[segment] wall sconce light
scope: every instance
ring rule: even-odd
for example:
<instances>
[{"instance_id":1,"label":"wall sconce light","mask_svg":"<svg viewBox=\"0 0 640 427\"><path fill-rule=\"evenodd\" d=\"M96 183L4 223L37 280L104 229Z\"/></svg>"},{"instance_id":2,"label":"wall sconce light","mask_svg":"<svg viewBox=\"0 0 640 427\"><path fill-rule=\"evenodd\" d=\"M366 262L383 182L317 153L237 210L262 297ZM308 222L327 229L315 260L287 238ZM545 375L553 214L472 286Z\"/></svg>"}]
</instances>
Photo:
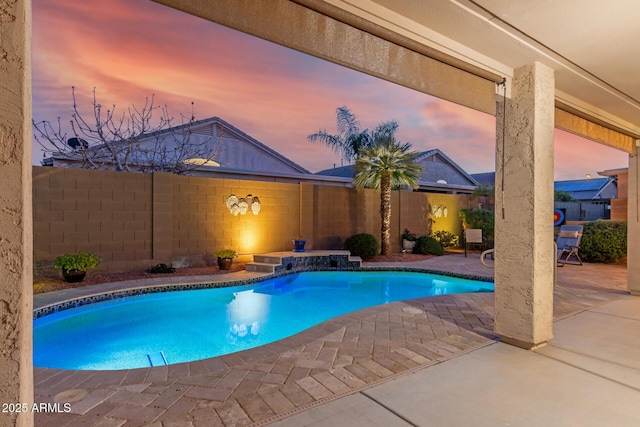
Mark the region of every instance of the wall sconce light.
<instances>
[{"instance_id":1,"label":"wall sconce light","mask_svg":"<svg viewBox=\"0 0 640 427\"><path fill-rule=\"evenodd\" d=\"M432 208L432 214L437 218L439 218L443 216L446 218L448 215L448 208L444 205L433 205Z\"/></svg>"},{"instance_id":2,"label":"wall sconce light","mask_svg":"<svg viewBox=\"0 0 640 427\"><path fill-rule=\"evenodd\" d=\"M249 208L253 214L256 215L260 212L261 204L257 196L255 197L250 194L243 198L239 198L234 194L232 194L226 198L225 203L230 212L235 216L239 214L244 215L248 212Z\"/></svg>"}]
</instances>

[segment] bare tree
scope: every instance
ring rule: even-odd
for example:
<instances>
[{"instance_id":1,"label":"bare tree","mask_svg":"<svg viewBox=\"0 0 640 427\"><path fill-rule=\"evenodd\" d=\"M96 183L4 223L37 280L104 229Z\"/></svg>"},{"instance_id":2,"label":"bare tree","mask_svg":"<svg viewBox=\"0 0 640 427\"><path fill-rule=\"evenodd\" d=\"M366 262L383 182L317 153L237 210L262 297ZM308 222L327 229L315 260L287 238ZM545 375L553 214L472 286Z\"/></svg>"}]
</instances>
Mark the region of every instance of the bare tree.
<instances>
[{"instance_id":1,"label":"bare tree","mask_svg":"<svg viewBox=\"0 0 640 427\"><path fill-rule=\"evenodd\" d=\"M116 105L105 111L97 100L96 89L93 90L93 116L89 121L85 119L79 110L76 99L75 87L72 87L73 110L68 128L64 127L60 117L53 123L49 121L33 122L35 139L42 147L45 153L57 159L67 166L85 168L148 173L157 171L185 174L201 166L211 164L220 149L221 139L214 143L212 135L206 136L194 132L195 119L193 113L187 121L183 116L180 125L174 124L166 106L162 107L155 105L154 96L145 99L144 105L139 109L133 105L121 114L116 112ZM154 114L159 114L160 118L153 120Z\"/></svg>"}]
</instances>

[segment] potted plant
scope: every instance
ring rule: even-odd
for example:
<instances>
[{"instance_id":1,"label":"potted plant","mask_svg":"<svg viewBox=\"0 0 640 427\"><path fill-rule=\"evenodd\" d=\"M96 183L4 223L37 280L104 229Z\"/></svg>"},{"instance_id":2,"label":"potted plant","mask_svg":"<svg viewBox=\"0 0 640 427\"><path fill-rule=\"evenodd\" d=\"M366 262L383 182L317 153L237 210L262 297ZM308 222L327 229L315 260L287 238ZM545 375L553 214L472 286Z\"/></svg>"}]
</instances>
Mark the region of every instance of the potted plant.
<instances>
[{"instance_id":1,"label":"potted plant","mask_svg":"<svg viewBox=\"0 0 640 427\"><path fill-rule=\"evenodd\" d=\"M217 258L217 262L220 270L229 270L232 265L233 259L236 255L236 251L229 249L222 249L215 252L214 254Z\"/></svg>"},{"instance_id":2,"label":"potted plant","mask_svg":"<svg viewBox=\"0 0 640 427\"><path fill-rule=\"evenodd\" d=\"M306 241L302 236L298 236L298 238L293 240L294 247L293 251L296 252L303 252L305 251L305 247Z\"/></svg>"},{"instance_id":3,"label":"potted plant","mask_svg":"<svg viewBox=\"0 0 640 427\"><path fill-rule=\"evenodd\" d=\"M61 269L63 276L68 283L82 282L86 274L87 270L97 267L100 263L100 259L96 254L80 251L75 254L65 254L57 258L53 268L57 269Z\"/></svg>"},{"instance_id":4,"label":"potted plant","mask_svg":"<svg viewBox=\"0 0 640 427\"><path fill-rule=\"evenodd\" d=\"M415 234L409 231L409 229L405 229L402 235L402 246L404 250L413 250L414 247L418 238L419 237Z\"/></svg>"}]
</instances>

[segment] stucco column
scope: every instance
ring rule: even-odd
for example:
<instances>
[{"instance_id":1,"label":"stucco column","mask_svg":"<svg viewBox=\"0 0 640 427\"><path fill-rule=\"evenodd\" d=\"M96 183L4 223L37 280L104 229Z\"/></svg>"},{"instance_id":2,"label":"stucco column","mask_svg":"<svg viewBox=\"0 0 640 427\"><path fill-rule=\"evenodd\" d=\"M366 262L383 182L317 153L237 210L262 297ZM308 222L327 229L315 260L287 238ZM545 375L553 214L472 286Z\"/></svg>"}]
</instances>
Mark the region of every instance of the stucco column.
<instances>
[{"instance_id":1,"label":"stucco column","mask_svg":"<svg viewBox=\"0 0 640 427\"><path fill-rule=\"evenodd\" d=\"M640 239L637 238L640 236L640 199L639 195L640 183L640 160L638 156L638 151L636 146L636 154L629 156L628 187L628 199L627 222L628 241L627 256L627 286L632 295L636 295L640 296Z\"/></svg>"},{"instance_id":2,"label":"stucco column","mask_svg":"<svg viewBox=\"0 0 640 427\"><path fill-rule=\"evenodd\" d=\"M17 0L4 3L0 10L0 180L0 310L1 327L0 336L0 403L27 404L27 412L0 412L0 426L26 426L34 424L31 409L33 398L32 335L32 234L31 97L31 8L29 0Z\"/></svg>"},{"instance_id":3,"label":"stucco column","mask_svg":"<svg viewBox=\"0 0 640 427\"><path fill-rule=\"evenodd\" d=\"M495 241L496 248L495 275L495 331L503 342L530 349L542 345L552 338L553 304L553 270L555 259L553 247L553 142L554 120L554 71L541 63L533 63L515 70L512 86L512 98L507 100L506 121L502 101L498 104L497 121Z\"/></svg>"}]
</instances>

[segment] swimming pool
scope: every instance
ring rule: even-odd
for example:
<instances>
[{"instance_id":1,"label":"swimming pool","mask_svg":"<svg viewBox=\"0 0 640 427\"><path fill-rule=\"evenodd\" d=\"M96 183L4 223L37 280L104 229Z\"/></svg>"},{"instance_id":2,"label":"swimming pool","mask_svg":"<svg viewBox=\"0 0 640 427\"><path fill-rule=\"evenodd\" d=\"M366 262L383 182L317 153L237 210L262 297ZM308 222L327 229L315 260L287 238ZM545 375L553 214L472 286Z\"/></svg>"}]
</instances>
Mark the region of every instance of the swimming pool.
<instances>
[{"instance_id":1,"label":"swimming pool","mask_svg":"<svg viewBox=\"0 0 640 427\"><path fill-rule=\"evenodd\" d=\"M129 369L193 361L235 352L259 346L285 338L334 317L371 306L421 297L457 293L493 291L493 283L415 272L383 271L354 272L309 272L287 275L244 286L147 294L81 306L34 319L34 365L38 367L67 369L98 370Z\"/></svg>"}]
</instances>

